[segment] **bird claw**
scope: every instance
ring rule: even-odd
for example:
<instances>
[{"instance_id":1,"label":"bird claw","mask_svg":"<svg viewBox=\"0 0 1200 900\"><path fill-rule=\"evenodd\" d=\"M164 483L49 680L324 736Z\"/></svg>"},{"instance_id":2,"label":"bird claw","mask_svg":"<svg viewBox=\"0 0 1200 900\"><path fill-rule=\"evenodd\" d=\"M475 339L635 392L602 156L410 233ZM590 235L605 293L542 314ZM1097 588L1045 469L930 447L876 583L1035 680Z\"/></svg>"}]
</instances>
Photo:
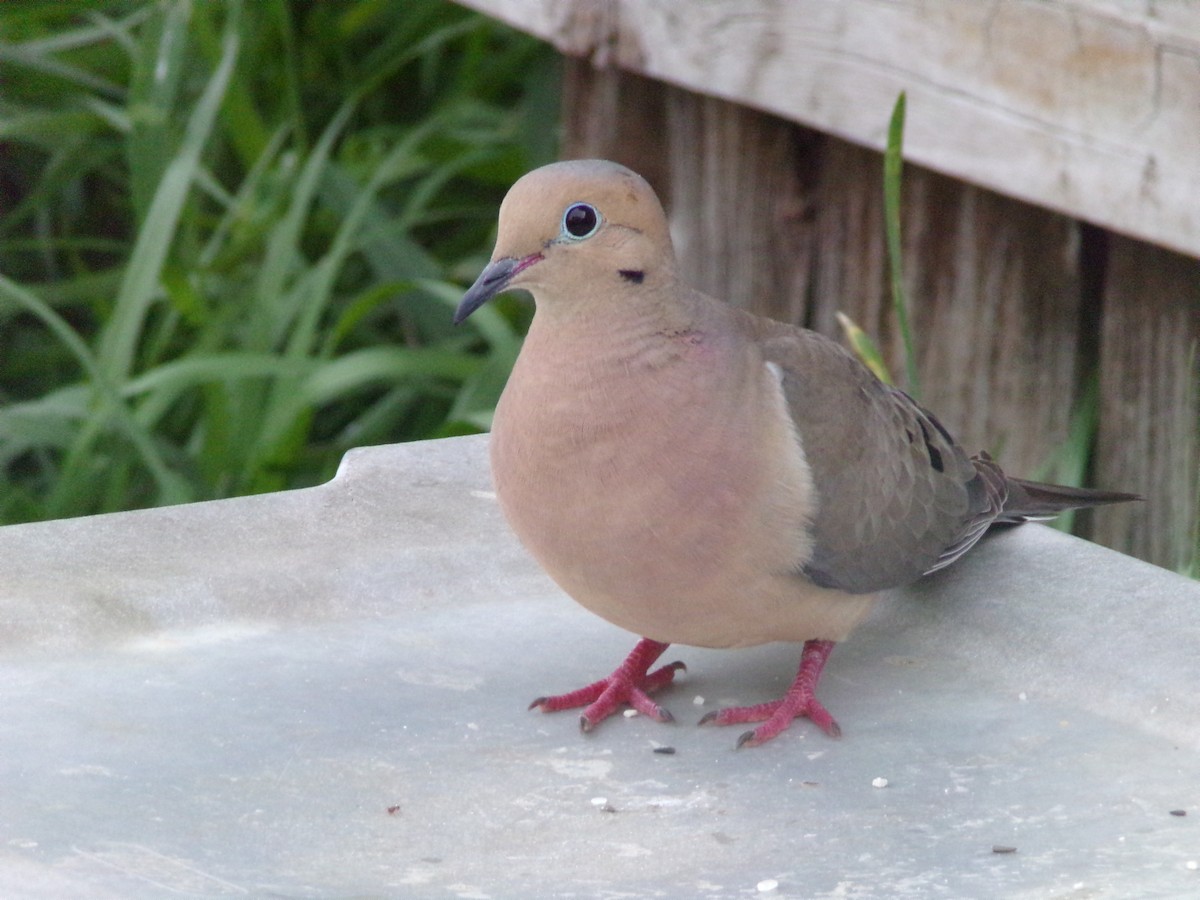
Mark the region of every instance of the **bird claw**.
<instances>
[{"instance_id":1,"label":"bird claw","mask_svg":"<svg viewBox=\"0 0 1200 900\"><path fill-rule=\"evenodd\" d=\"M642 691L635 688L631 695L625 698L625 702L642 714L662 724L672 724L676 720L669 710L656 704ZM617 698L610 709L607 703L600 705L600 700L588 707L580 717L580 731L588 734L602 721L612 715L620 705L621 701Z\"/></svg>"},{"instance_id":2,"label":"bird claw","mask_svg":"<svg viewBox=\"0 0 1200 900\"><path fill-rule=\"evenodd\" d=\"M830 737L841 737L841 730L834 718L815 697L815 689L824 665L833 647L830 641L808 641L805 646L799 670L792 686L784 697L774 701L750 706L724 708L707 714L701 718L699 725L713 724L724 725L754 722L761 723L758 727L742 734L737 741L737 748L758 746L770 740L788 728L794 718L807 717Z\"/></svg>"},{"instance_id":3,"label":"bird claw","mask_svg":"<svg viewBox=\"0 0 1200 900\"><path fill-rule=\"evenodd\" d=\"M841 728L820 702L810 696L806 697L789 695L779 700L755 706L727 708L704 715L699 724L729 725L750 722L762 722L759 727L741 734L736 743L737 748L758 746L770 740L788 728L793 720L800 717L807 717L830 737L837 738L841 736Z\"/></svg>"},{"instance_id":4,"label":"bird claw","mask_svg":"<svg viewBox=\"0 0 1200 900\"><path fill-rule=\"evenodd\" d=\"M560 695L538 697L530 704L529 709L537 708L547 713L574 708L585 707L580 717L580 730L585 733L589 732L623 705L627 704L642 714L660 723L674 723L673 715L650 699L649 694L672 683L675 673L686 669L683 663L676 661L648 673L649 667L668 645L643 638L620 667L609 676L578 690Z\"/></svg>"},{"instance_id":5,"label":"bird claw","mask_svg":"<svg viewBox=\"0 0 1200 900\"><path fill-rule=\"evenodd\" d=\"M650 699L647 691L636 685L614 676L607 680L607 685L597 698L586 708L581 716L581 731L589 732L602 721L615 713L623 704L627 704L640 713L660 723L672 723L675 719L670 712ZM648 683L656 676L663 673L665 667L643 678L643 683ZM651 689L656 689L668 683L670 679L659 679ZM666 674L673 676L675 669L671 668Z\"/></svg>"}]
</instances>

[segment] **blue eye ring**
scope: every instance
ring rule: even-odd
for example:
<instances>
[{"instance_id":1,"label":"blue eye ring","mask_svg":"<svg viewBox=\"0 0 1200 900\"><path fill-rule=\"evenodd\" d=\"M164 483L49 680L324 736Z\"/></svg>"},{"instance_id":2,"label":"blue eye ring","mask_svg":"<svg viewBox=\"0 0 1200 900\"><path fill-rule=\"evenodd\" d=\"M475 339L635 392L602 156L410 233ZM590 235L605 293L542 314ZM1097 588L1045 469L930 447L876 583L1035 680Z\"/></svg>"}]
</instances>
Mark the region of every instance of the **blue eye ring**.
<instances>
[{"instance_id":1,"label":"blue eye ring","mask_svg":"<svg viewBox=\"0 0 1200 900\"><path fill-rule=\"evenodd\" d=\"M594 235L599 228L603 220L598 210L590 204L582 202L576 202L568 206L562 217L561 232L564 238L570 240L582 240Z\"/></svg>"}]
</instances>

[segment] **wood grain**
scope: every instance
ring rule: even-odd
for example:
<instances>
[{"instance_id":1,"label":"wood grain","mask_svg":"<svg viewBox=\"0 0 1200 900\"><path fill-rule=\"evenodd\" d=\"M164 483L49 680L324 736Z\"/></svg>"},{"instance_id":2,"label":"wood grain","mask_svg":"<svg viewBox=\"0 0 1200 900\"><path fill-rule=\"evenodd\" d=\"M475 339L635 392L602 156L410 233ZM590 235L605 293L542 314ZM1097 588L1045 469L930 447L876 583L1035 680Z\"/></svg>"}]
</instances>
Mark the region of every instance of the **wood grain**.
<instances>
[{"instance_id":1,"label":"wood grain","mask_svg":"<svg viewBox=\"0 0 1200 900\"><path fill-rule=\"evenodd\" d=\"M806 320L813 226L807 209L812 189L805 184L805 174L812 174L801 163L806 147L819 139L815 134L759 112L678 89L667 88L667 130L670 152L670 186L672 231L683 270L692 284L735 305L788 321Z\"/></svg>"},{"instance_id":2,"label":"wood grain","mask_svg":"<svg viewBox=\"0 0 1200 900\"><path fill-rule=\"evenodd\" d=\"M1200 489L1200 305L1200 261L1124 238L1113 238L1108 255L1101 351L1101 417L1096 456L1097 479L1143 494L1148 502L1114 508L1095 518L1093 539L1169 568L1197 565L1198 493Z\"/></svg>"}]
</instances>

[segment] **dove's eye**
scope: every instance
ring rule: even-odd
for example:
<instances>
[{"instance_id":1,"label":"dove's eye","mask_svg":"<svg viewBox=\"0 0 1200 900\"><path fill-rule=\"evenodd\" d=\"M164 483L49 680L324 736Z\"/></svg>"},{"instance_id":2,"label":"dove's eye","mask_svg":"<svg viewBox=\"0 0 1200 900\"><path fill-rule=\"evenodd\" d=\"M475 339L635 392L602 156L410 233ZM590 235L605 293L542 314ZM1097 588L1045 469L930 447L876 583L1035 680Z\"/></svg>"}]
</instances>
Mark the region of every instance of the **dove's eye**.
<instances>
[{"instance_id":1,"label":"dove's eye","mask_svg":"<svg viewBox=\"0 0 1200 900\"><path fill-rule=\"evenodd\" d=\"M575 203L568 207L563 216L562 225L562 230L565 236L572 239L584 239L595 233L599 226L601 219L600 215L596 209L587 203Z\"/></svg>"}]
</instances>

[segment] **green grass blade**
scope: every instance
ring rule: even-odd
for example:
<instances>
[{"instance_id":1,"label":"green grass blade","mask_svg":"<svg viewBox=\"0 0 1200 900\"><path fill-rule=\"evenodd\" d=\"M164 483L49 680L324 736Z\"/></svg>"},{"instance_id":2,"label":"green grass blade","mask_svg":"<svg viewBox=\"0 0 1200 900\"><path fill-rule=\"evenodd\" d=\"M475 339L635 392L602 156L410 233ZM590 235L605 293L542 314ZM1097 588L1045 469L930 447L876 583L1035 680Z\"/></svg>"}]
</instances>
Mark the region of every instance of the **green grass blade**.
<instances>
[{"instance_id":1,"label":"green grass blade","mask_svg":"<svg viewBox=\"0 0 1200 900\"><path fill-rule=\"evenodd\" d=\"M121 96L122 90L118 84L80 68L57 60L42 48L29 46L25 44L7 44L0 41L0 63L23 67L40 74L115 98Z\"/></svg>"},{"instance_id":2,"label":"green grass blade","mask_svg":"<svg viewBox=\"0 0 1200 900\"><path fill-rule=\"evenodd\" d=\"M1067 437L1055 450L1048 461L1035 472L1034 478L1074 487L1082 486L1085 481L1097 432L1099 417L1099 379L1097 373L1088 378L1071 414ZM1074 510L1068 510L1047 524L1066 533L1072 533L1076 514Z\"/></svg>"},{"instance_id":3,"label":"green grass blade","mask_svg":"<svg viewBox=\"0 0 1200 900\"><path fill-rule=\"evenodd\" d=\"M880 380L889 385L894 384L891 374L876 343L855 323L845 314L838 312L836 316L853 351L862 361Z\"/></svg>"},{"instance_id":4,"label":"green grass blade","mask_svg":"<svg viewBox=\"0 0 1200 900\"><path fill-rule=\"evenodd\" d=\"M184 139L178 152L166 167L134 246L112 315L101 338L99 358L106 377L114 384L122 383L132 370L135 351L147 312L158 291L161 272L198 167L201 154L209 136L238 55L238 34L232 28L226 35L222 57L189 120Z\"/></svg>"},{"instance_id":5,"label":"green grass blade","mask_svg":"<svg viewBox=\"0 0 1200 900\"><path fill-rule=\"evenodd\" d=\"M902 256L901 209L903 156L903 136L906 107L906 95L902 92L897 98L889 124L886 150L884 156L884 188L885 228L891 292L894 310L904 347L907 390L916 399L920 400L921 388L913 338L909 321L907 297L904 287Z\"/></svg>"},{"instance_id":6,"label":"green grass blade","mask_svg":"<svg viewBox=\"0 0 1200 900\"><path fill-rule=\"evenodd\" d=\"M69 350L89 379L102 404L94 416L93 431L98 431L107 424L109 414L114 418L117 426L135 448L157 485L163 502L181 502L189 496L185 482L169 469L156 447L150 434L136 422L89 348L64 319L37 297L0 274L0 297L23 308L44 323L58 341Z\"/></svg>"},{"instance_id":7,"label":"green grass blade","mask_svg":"<svg viewBox=\"0 0 1200 900\"><path fill-rule=\"evenodd\" d=\"M161 15L153 17L138 48L127 106L130 127L126 147L135 215L140 220L146 220L149 207L173 154L176 102L187 68L188 56L190 7L181 2L164 5Z\"/></svg>"},{"instance_id":8,"label":"green grass blade","mask_svg":"<svg viewBox=\"0 0 1200 900\"><path fill-rule=\"evenodd\" d=\"M339 109L327 126L305 162L291 190L287 212L272 232L254 289L255 303L251 340L256 348L265 350L276 346L287 332L295 312L295 304L286 303L290 294L289 285L299 267L301 256L299 247L301 235L308 220L309 212L335 143L354 110L358 98L350 97Z\"/></svg>"},{"instance_id":9,"label":"green grass blade","mask_svg":"<svg viewBox=\"0 0 1200 900\"><path fill-rule=\"evenodd\" d=\"M482 359L474 355L435 349L388 347L373 347L356 351L326 362L305 380L299 400L317 407L373 384L399 382L415 378L448 379L460 381L474 374L482 366Z\"/></svg>"}]
</instances>

